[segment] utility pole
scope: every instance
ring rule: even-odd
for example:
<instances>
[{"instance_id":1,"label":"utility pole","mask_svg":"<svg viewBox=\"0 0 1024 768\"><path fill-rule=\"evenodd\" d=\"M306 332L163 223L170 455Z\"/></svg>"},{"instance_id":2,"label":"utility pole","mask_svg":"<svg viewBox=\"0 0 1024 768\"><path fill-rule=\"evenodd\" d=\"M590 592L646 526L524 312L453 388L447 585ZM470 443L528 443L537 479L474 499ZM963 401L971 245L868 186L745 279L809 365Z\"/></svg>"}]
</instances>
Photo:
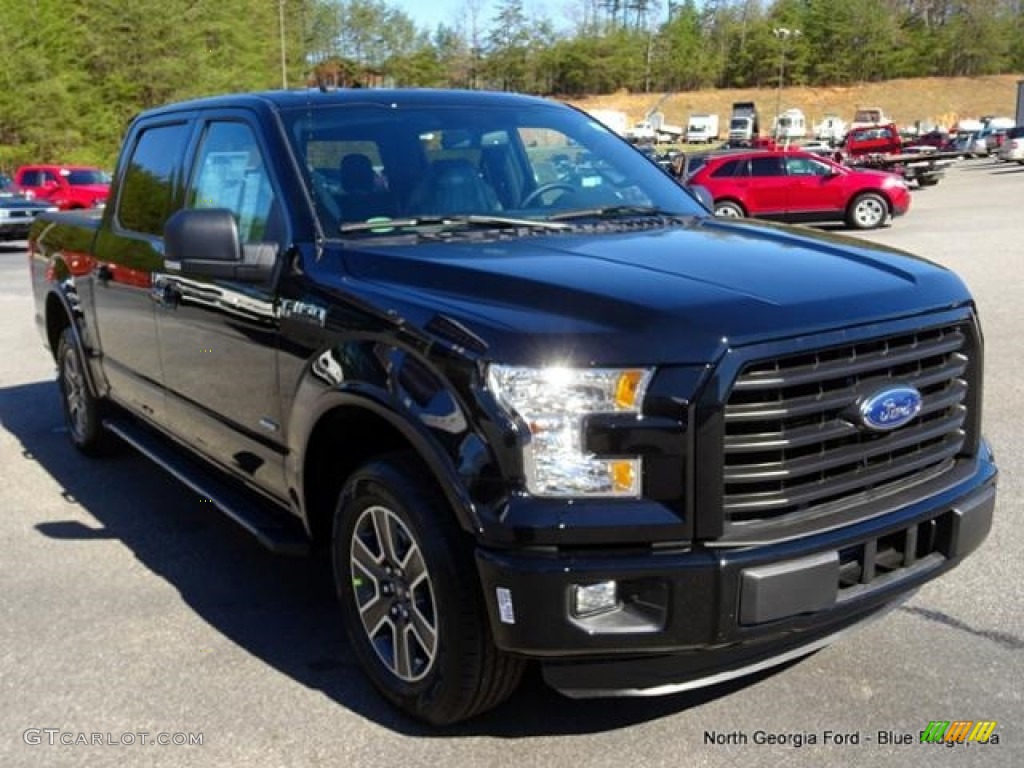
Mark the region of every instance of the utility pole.
<instances>
[{"instance_id":1,"label":"utility pole","mask_svg":"<svg viewBox=\"0 0 1024 768\"><path fill-rule=\"evenodd\" d=\"M801 36L801 30L782 27L777 27L772 30L775 37L780 40L780 58L775 117L775 122L774 137L777 141L779 130L779 118L781 110L781 100L784 81L786 47L791 38L797 38Z\"/></svg>"},{"instance_id":2,"label":"utility pole","mask_svg":"<svg viewBox=\"0 0 1024 768\"><path fill-rule=\"evenodd\" d=\"M279 0L279 24L280 46L281 69L282 89L287 90L288 86L287 79L286 52L285 33L285 18L284 14L285 0Z\"/></svg>"}]
</instances>

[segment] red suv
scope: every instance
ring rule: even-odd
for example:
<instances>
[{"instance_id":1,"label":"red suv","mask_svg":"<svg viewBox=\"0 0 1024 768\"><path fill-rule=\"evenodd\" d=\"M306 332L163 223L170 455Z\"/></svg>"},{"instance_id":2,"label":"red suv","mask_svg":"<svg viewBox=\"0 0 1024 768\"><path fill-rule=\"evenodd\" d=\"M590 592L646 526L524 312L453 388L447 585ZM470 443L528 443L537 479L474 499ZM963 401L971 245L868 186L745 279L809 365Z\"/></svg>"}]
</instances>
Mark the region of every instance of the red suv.
<instances>
[{"instance_id":1,"label":"red suv","mask_svg":"<svg viewBox=\"0 0 1024 768\"><path fill-rule=\"evenodd\" d=\"M28 165L18 168L15 174L15 183L23 190L31 191L36 198L50 201L62 210L96 208L105 205L109 192L109 179L105 173L97 168L82 166L44 165Z\"/></svg>"},{"instance_id":2,"label":"red suv","mask_svg":"<svg viewBox=\"0 0 1024 768\"><path fill-rule=\"evenodd\" d=\"M910 193L906 182L899 176L886 172L848 168L809 153L797 151L754 151L725 154L712 158L688 179L688 184L706 187L713 197L715 214L722 216L748 216L792 222L842 221L852 228L869 229L883 226L891 217L906 213L910 205Z\"/></svg>"}]
</instances>

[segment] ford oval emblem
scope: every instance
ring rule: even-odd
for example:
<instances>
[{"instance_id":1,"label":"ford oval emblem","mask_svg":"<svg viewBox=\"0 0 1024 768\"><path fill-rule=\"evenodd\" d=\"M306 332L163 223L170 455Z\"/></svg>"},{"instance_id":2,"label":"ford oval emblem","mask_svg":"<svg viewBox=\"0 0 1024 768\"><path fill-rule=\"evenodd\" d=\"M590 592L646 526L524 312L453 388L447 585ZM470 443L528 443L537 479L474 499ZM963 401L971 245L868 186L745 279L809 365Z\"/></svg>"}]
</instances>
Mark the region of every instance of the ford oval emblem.
<instances>
[{"instance_id":1,"label":"ford oval emblem","mask_svg":"<svg viewBox=\"0 0 1024 768\"><path fill-rule=\"evenodd\" d=\"M922 406L922 398L918 390L909 386L898 386L884 389L871 395L860 404L859 412L863 425L875 431L887 431L896 429L909 423L920 413Z\"/></svg>"}]
</instances>

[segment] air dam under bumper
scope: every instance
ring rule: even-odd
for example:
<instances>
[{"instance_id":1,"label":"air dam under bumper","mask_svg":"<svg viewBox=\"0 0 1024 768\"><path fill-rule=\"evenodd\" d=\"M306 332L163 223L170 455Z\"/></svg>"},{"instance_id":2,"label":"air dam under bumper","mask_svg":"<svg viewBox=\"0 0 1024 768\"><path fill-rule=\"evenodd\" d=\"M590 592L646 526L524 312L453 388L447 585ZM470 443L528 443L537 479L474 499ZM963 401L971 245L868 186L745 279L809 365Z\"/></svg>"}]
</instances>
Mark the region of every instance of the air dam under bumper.
<instances>
[{"instance_id":1,"label":"air dam under bumper","mask_svg":"<svg viewBox=\"0 0 1024 768\"><path fill-rule=\"evenodd\" d=\"M546 682L570 696L653 695L709 685L778 665L820 648L951 568L981 544L991 528L996 493L994 465L982 459L968 493L961 484L950 492L868 521L794 541L740 549L703 548L610 553L552 554L478 550L477 557L496 643L505 650L542 660ZM574 586L616 581L618 602L616 609L588 616L574 615Z\"/></svg>"}]
</instances>

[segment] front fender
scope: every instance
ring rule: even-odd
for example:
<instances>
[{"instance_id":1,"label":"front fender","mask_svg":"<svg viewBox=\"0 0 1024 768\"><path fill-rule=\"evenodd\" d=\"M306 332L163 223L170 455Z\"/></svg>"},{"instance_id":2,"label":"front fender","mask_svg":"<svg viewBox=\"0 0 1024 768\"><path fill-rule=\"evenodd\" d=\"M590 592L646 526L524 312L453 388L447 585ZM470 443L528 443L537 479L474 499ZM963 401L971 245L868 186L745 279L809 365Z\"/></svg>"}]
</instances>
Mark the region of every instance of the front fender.
<instances>
[{"instance_id":1,"label":"front fender","mask_svg":"<svg viewBox=\"0 0 1024 768\"><path fill-rule=\"evenodd\" d=\"M388 347L364 340L346 342L324 350L307 365L295 391L288 422L287 479L302 506L309 497L305 485L305 464L317 427L334 414L355 418L367 414L387 424L421 459L437 481L465 531L480 534L485 528L478 501L486 493L487 479L496 475L495 460L483 436L471 427L470 409L451 383L451 376L404 348ZM301 509L302 517L308 520L309 510Z\"/></svg>"}]
</instances>

